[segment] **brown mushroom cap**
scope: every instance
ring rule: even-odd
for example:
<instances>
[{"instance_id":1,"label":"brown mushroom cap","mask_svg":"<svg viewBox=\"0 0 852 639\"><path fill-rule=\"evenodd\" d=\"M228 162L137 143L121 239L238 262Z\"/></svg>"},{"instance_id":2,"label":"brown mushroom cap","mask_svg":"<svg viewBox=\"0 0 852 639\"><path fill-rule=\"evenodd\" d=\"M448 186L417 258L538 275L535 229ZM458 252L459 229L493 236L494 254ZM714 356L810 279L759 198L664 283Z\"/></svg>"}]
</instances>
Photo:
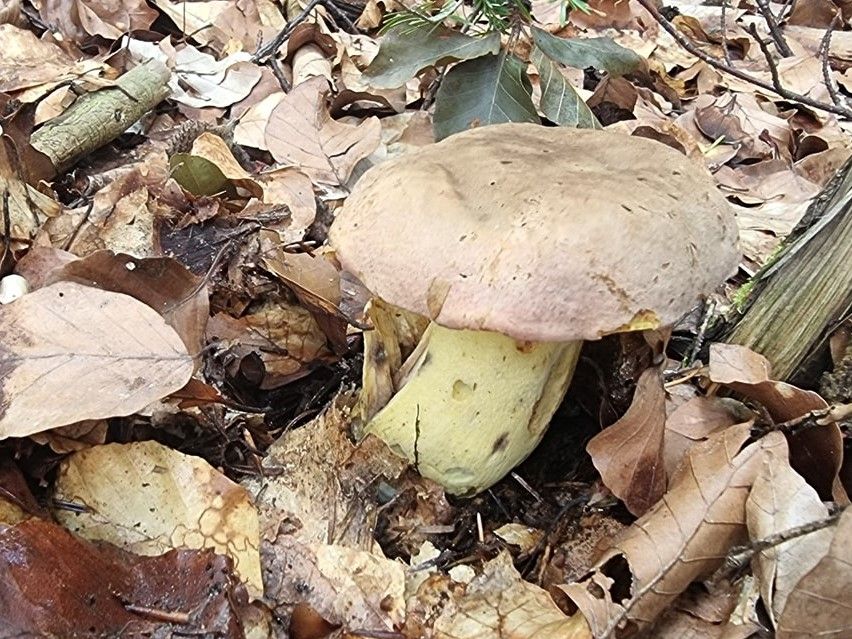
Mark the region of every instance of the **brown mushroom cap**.
<instances>
[{"instance_id":1,"label":"brown mushroom cap","mask_svg":"<svg viewBox=\"0 0 852 639\"><path fill-rule=\"evenodd\" d=\"M673 149L654 141L606 131L545 127L529 124L504 124L473 129L375 167L363 176L339 213L328 235L344 268L358 275L374 294L395 305L426 316L446 327L496 331L522 340L549 341L592 339L623 329L672 324L692 308L697 297L713 291L738 265L737 230L732 210L707 172Z\"/></svg>"}]
</instances>

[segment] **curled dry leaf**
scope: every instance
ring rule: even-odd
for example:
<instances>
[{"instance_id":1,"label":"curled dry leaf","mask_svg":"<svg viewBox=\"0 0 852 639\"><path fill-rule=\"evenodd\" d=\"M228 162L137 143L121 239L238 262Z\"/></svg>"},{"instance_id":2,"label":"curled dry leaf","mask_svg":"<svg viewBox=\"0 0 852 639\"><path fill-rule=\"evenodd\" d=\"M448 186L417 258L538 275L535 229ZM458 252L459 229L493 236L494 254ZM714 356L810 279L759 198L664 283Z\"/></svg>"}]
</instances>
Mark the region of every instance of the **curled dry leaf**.
<instances>
[{"instance_id":1,"label":"curled dry leaf","mask_svg":"<svg viewBox=\"0 0 852 639\"><path fill-rule=\"evenodd\" d=\"M3 527L0 536L0 617L3 621L2 637L150 636L157 637L214 635L226 639L240 639L244 637L239 619L240 608L246 604L245 591L234 576L230 560L211 551L175 550L157 557L141 557L104 544L96 545L74 536L56 524L33 518L14 526Z\"/></svg>"},{"instance_id":2,"label":"curled dry leaf","mask_svg":"<svg viewBox=\"0 0 852 639\"><path fill-rule=\"evenodd\" d=\"M60 282L25 295L14 302L0 308L0 438L26 435L85 420L130 415L183 386L192 375L193 361L180 338L152 308L127 295L83 286L70 282Z\"/></svg>"},{"instance_id":3,"label":"curled dry leaf","mask_svg":"<svg viewBox=\"0 0 852 639\"><path fill-rule=\"evenodd\" d=\"M496 558L485 564L481 573L470 582L462 594L450 599L434 623L434 638L443 639L591 639L591 634L588 625L581 615L567 617L556 605L548 593L539 587L523 580L514 567L509 553L501 552Z\"/></svg>"},{"instance_id":4,"label":"curled dry leaf","mask_svg":"<svg viewBox=\"0 0 852 639\"><path fill-rule=\"evenodd\" d=\"M280 536L274 543L264 543L262 558L263 562L266 600L272 602L278 613L289 612L296 604L307 604L327 622L358 635L358 630L375 632L393 632L405 619L405 577L403 564L366 551L328 544L305 544L290 536Z\"/></svg>"},{"instance_id":5,"label":"curled dry leaf","mask_svg":"<svg viewBox=\"0 0 852 639\"><path fill-rule=\"evenodd\" d=\"M663 459L665 424L665 396L660 367L645 369L638 381L632 404L626 413L616 422L594 437L587 445L587 449L607 488L623 501L630 512L639 517L661 498L666 488L666 474Z\"/></svg>"},{"instance_id":6,"label":"curled dry leaf","mask_svg":"<svg viewBox=\"0 0 852 639\"><path fill-rule=\"evenodd\" d=\"M263 592L259 553L259 534L258 515L246 490L217 471L201 458L185 455L152 441L144 441L127 444L109 444L78 452L63 460L55 485L55 499L84 506L83 512L56 511L57 519L72 532L90 540L102 540L138 554L157 555L174 548L210 548L233 559L236 573L246 584L250 594L258 598Z\"/></svg>"},{"instance_id":7,"label":"curled dry leaf","mask_svg":"<svg viewBox=\"0 0 852 639\"><path fill-rule=\"evenodd\" d=\"M745 539L745 501L768 450L786 446L783 437L777 433L771 433L759 441L746 446L752 424L744 423L710 436L705 442L695 445L673 479L669 490L653 508L624 532L602 556L590 574L579 582L558 587L584 615L591 627L595 637L608 637L616 628L631 627L641 629L649 627L657 616L694 580L709 574L718 567L731 547ZM562 608L573 609L572 605L566 601Z\"/></svg>"},{"instance_id":8,"label":"curled dry leaf","mask_svg":"<svg viewBox=\"0 0 852 639\"><path fill-rule=\"evenodd\" d=\"M777 634L777 639L801 639L815 637L838 639L852 635L852 609L849 604L849 594L852 590L852 559L849 552L852 547L852 509L847 507L835 526L830 529L833 535L829 546L820 555L819 561L796 585L787 598L787 603L779 619Z\"/></svg>"},{"instance_id":9,"label":"curled dry leaf","mask_svg":"<svg viewBox=\"0 0 852 639\"><path fill-rule=\"evenodd\" d=\"M325 78L315 77L304 82L288 93L272 111L266 129L266 143L275 160L283 165L296 167L309 176L314 183L320 186L336 188L345 185L357 163L374 151L380 142L381 126L378 119L374 117L368 118L356 126L333 120L325 104L329 84Z\"/></svg>"},{"instance_id":10,"label":"curled dry leaf","mask_svg":"<svg viewBox=\"0 0 852 639\"><path fill-rule=\"evenodd\" d=\"M751 539L755 541L828 516L828 510L812 487L790 467L785 455L777 456L772 452L764 458L762 469L755 482L746 504L747 523ZM754 574L759 579L761 595L773 625L785 607L787 599L797 582L818 563L831 542L832 530L823 529L762 551L753 560Z\"/></svg>"},{"instance_id":11,"label":"curled dry leaf","mask_svg":"<svg viewBox=\"0 0 852 639\"><path fill-rule=\"evenodd\" d=\"M788 383L772 380L770 363L763 356L739 345L715 343L710 346L709 365L709 376L712 381L726 386L763 406L775 422L786 422L803 416L812 411L825 409L829 406L817 393L799 388ZM791 466L815 488L823 499L830 500L833 496L845 500L844 492L837 479L843 459L843 443L839 426L833 422L817 428L808 428L789 437Z\"/></svg>"}]
</instances>

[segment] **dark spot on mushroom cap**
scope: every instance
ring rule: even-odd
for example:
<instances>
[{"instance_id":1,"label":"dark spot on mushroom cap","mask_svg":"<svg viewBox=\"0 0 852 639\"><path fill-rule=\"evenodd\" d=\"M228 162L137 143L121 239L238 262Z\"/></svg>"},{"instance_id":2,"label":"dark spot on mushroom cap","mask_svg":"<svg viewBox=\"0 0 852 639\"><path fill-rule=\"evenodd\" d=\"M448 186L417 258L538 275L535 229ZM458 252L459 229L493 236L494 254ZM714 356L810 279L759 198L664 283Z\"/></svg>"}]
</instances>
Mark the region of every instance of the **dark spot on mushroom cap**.
<instances>
[{"instance_id":1,"label":"dark spot on mushroom cap","mask_svg":"<svg viewBox=\"0 0 852 639\"><path fill-rule=\"evenodd\" d=\"M492 447L492 455L498 454L506 449L508 445L508 438L509 434L508 432L504 432L496 439Z\"/></svg>"}]
</instances>

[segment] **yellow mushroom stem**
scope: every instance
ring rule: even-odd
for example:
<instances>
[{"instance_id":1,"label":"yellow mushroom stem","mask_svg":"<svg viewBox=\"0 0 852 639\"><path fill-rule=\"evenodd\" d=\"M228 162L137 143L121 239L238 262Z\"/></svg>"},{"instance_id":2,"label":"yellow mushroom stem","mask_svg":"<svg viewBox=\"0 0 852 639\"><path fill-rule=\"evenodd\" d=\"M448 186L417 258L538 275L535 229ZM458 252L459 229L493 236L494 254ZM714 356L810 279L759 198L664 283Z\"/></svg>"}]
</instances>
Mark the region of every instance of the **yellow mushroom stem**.
<instances>
[{"instance_id":1,"label":"yellow mushroom stem","mask_svg":"<svg viewBox=\"0 0 852 639\"><path fill-rule=\"evenodd\" d=\"M522 342L498 333L472 330L454 330L430 322L417 345L394 375L395 394L376 412L368 410L364 433L372 433L388 444L393 451L410 460L421 474L443 485L451 494L468 495L482 491L499 480L531 453L540 441L571 380L582 342ZM370 357L369 344L364 369L365 382L388 374L374 368L387 365L385 357ZM375 346L379 335L369 341Z\"/></svg>"}]
</instances>

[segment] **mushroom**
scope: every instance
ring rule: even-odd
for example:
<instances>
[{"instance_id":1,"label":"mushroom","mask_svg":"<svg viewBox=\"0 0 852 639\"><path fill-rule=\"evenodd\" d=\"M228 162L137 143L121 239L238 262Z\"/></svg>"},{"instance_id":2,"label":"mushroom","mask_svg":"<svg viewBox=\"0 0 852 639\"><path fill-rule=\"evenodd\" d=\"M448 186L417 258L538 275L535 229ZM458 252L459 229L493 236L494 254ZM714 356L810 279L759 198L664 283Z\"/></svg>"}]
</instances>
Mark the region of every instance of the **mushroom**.
<instances>
[{"instance_id":1,"label":"mushroom","mask_svg":"<svg viewBox=\"0 0 852 639\"><path fill-rule=\"evenodd\" d=\"M571 380L582 342L614 333L669 326L691 309L698 297L714 290L738 265L737 232L732 210L706 171L670 147L651 140L607 131L544 127L530 124L499 124L466 131L370 169L355 186L328 234L342 267L358 276L381 302L383 332L365 334L364 381L385 405L365 408L363 433L373 433L453 494L470 494L486 489L524 460L540 441ZM387 325L394 314L410 330L420 320L426 327L416 347L405 358ZM397 359L398 371L382 371L390 353ZM384 377L391 390L375 391L375 379Z\"/></svg>"}]
</instances>

